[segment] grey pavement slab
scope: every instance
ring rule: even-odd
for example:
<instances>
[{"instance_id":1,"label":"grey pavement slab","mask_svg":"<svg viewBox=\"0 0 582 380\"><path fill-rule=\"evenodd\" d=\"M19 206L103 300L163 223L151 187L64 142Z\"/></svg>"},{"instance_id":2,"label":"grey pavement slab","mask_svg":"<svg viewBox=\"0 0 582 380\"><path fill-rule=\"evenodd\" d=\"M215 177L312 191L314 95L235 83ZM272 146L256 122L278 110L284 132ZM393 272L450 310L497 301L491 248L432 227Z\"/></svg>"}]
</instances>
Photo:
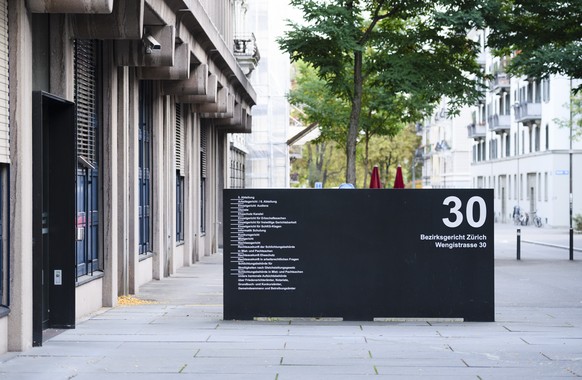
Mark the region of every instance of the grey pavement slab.
<instances>
[{"instance_id":1,"label":"grey pavement slab","mask_svg":"<svg viewBox=\"0 0 582 380\"><path fill-rule=\"evenodd\" d=\"M569 262L567 250L530 243L522 244L521 261L516 260L516 226L495 224L495 322L479 323L454 320L391 319L366 322L312 319L266 318L254 321L222 321L222 258L220 254L205 258L193 266L180 269L170 278L145 284L137 296L154 303L105 309L77 325L76 329L58 333L40 346L21 353L10 353L0 356L0 379L15 380L73 379L78 380L101 380L246 379L258 380L311 379L429 379L560 379L582 377L582 255ZM567 229L522 227L522 237L558 245L567 240ZM582 247L582 235L575 236L576 247Z\"/></svg>"}]
</instances>

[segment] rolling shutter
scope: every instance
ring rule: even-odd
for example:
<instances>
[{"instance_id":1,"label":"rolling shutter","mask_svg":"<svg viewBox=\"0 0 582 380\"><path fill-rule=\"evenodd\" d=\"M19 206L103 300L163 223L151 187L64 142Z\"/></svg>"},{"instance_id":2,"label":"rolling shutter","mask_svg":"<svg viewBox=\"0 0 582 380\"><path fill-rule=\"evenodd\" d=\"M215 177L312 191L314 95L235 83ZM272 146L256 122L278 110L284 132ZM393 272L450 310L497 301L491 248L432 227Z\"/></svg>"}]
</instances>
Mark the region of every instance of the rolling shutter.
<instances>
[{"instance_id":1,"label":"rolling shutter","mask_svg":"<svg viewBox=\"0 0 582 380\"><path fill-rule=\"evenodd\" d=\"M77 39L74 44L75 54L75 66L76 70L75 81L75 102L77 106L77 144L78 156L83 163L88 164L93 167L97 166L96 137L97 107L97 103L96 80L95 76L96 70L96 40L85 40Z\"/></svg>"},{"instance_id":2,"label":"rolling shutter","mask_svg":"<svg viewBox=\"0 0 582 380\"><path fill-rule=\"evenodd\" d=\"M184 175L183 149L182 143L184 139L183 137L182 116L182 108L180 103L176 103L175 108L175 158L176 170L179 171L180 175Z\"/></svg>"},{"instance_id":3,"label":"rolling shutter","mask_svg":"<svg viewBox=\"0 0 582 380\"><path fill-rule=\"evenodd\" d=\"M207 138L208 140L207 131L208 126L202 123L200 129L200 158L201 178L207 178Z\"/></svg>"}]
</instances>

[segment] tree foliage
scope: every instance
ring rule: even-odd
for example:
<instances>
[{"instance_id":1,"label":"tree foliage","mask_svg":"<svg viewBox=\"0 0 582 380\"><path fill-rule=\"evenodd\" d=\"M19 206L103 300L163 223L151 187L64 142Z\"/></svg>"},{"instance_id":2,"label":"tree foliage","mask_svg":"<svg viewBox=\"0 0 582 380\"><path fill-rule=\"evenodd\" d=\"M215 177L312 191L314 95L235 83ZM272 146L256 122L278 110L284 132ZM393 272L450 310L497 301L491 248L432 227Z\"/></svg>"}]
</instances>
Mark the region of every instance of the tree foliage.
<instances>
[{"instance_id":1,"label":"tree foliage","mask_svg":"<svg viewBox=\"0 0 582 380\"><path fill-rule=\"evenodd\" d=\"M479 97L481 69L477 63L478 45L466 37L469 29L484 24L480 12L476 11L480 1L464 0L440 0L432 1L410 0L290 0L291 4L303 12L304 24L291 23L291 29L279 41L281 48L290 53L292 61L304 61L315 68L317 75L337 98L348 102L350 107L349 118L345 128L346 166L346 182L356 183L356 151L363 115L377 115L387 111L393 119L404 121L427 109L443 96L450 97L452 107L474 102ZM388 98L371 97L377 103L369 102L369 109L365 110L366 89L381 88L384 94L391 94Z\"/></svg>"},{"instance_id":2,"label":"tree foliage","mask_svg":"<svg viewBox=\"0 0 582 380\"><path fill-rule=\"evenodd\" d=\"M346 137L345 131L346 121L349 117L349 103L343 99L336 96L330 89L323 80L318 77L314 69L309 65L304 62L300 61L294 64L297 72L296 77L296 82L288 95L288 99L291 104L302 110L302 114L297 116L306 125L313 123L317 123L321 134L317 141L333 141L339 144L340 146L345 147Z\"/></svg>"},{"instance_id":3,"label":"tree foliage","mask_svg":"<svg viewBox=\"0 0 582 380\"><path fill-rule=\"evenodd\" d=\"M391 136L377 136L373 138L370 145L372 148L369 154L369 159L371 166L378 165L382 184L387 188L392 188L395 176L396 169L398 165L402 166L405 182L411 178L411 172L414 160L414 154L421 141L421 137L416 135L414 125L410 124L402 128L403 129L397 135ZM365 178L363 183L367 186L367 178Z\"/></svg>"},{"instance_id":4,"label":"tree foliage","mask_svg":"<svg viewBox=\"0 0 582 380\"><path fill-rule=\"evenodd\" d=\"M296 82L288 97L290 103L302 110L301 115L296 115L306 126L316 122L321 133L317 139L318 143L333 141L340 147L345 149L347 121L349 118L350 106L349 102L333 93L323 80L318 77L314 69L309 65L301 61L294 64L297 69ZM368 158L369 145L372 138L376 136L394 136L403 128L403 119L412 120L419 117L419 112L411 108L409 100L399 95L388 92L382 86L365 86L362 101L362 113L358 138L358 144L363 144L364 182L369 171Z\"/></svg>"},{"instance_id":5,"label":"tree foliage","mask_svg":"<svg viewBox=\"0 0 582 380\"><path fill-rule=\"evenodd\" d=\"M356 183L359 187L368 188L372 165L379 165L381 182L385 188L392 188L396 169L398 165L402 166L405 179L410 179L410 171L413 163L414 153L420 142L420 137L416 135L412 124L402 128L398 134L387 136L376 135L370 138L369 163L364 163L363 145L359 147L357 157L358 174ZM322 182L324 188L337 187L345 180L342 175L345 171L345 163L343 149L333 141L325 141L315 140L305 144L302 149L302 157L292 162L292 171L297 177L297 187L314 187L315 182Z\"/></svg>"},{"instance_id":6,"label":"tree foliage","mask_svg":"<svg viewBox=\"0 0 582 380\"><path fill-rule=\"evenodd\" d=\"M487 26L491 29L488 38L488 45L496 50L497 55L513 56L508 68L509 73L539 78L543 78L553 74L559 74L574 78L582 78L582 10L582 0L489 0L486 14ZM578 86L577 91L582 90L582 86Z\"/></svg>"},{"instance_id":7,"label":"tree foliage","mask_svg":"<svg viewBox=\"0 0 582 380\"><path fill-rule=\"evenodd\" d=\"M566 119L555 119L553 120L560 128L569 129L571 123L572 129L572 138L574 141L578 141L582 139L582 92L578 92L577 94L571 94L571 102L563 106L570 110L571 118Z\"/></svg>"}]
</instances>

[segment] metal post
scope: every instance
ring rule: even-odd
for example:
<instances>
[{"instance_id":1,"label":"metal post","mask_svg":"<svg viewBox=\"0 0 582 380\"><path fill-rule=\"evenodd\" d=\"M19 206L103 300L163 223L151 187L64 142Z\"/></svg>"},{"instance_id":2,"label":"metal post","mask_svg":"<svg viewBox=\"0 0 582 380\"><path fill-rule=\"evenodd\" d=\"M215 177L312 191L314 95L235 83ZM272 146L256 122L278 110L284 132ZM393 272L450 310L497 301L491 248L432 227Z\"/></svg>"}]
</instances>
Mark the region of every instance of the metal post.
<instances>
[{"instance_id":1,"label":"metal post","mask_svg":"<svg viewBox=\"0 0 582 380\"><path fill-rule=\"evenodd\" d=\"M570 78L570 103L569 126L570 131L569 140L569 227L570 225L569 234L569 260L572 261L574 260L573 247L574 246L573 239L573 173L573 148L572 144L573 138L573 125L572 121L573 115L573 111L572 78Z\"/></svg>"},{"instance_id":2,"label":"metal post","mask_svg":"<svg viewBox=\"0 0 582 380\"><path fill-rule=\"evenodd\" d=\"M520 260L521 258L520 245L521 247L521 230L519 229L517 229L517 260Z\"/></svg>"}]
</instances>

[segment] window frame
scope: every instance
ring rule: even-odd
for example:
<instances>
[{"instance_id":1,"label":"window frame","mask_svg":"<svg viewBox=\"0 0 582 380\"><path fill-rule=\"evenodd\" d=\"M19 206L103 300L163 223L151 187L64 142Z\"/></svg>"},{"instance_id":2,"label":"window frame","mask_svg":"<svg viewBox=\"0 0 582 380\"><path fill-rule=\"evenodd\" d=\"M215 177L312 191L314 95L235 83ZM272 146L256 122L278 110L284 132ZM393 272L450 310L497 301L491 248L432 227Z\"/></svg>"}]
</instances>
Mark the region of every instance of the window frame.
<instances>
[{"instance_id":1,"label":"window frame","mask_svg":"<svg viewBox=\"0 0 582 380\"><path fill-rule=\"evenodd\" d=\"M138 203L138 226L139 231L138 252L141 257L152 255L153 243L152 245L153 232L152 217L151 213L153 208L152 168L153 143L152 145L153 123L153 85L151 81L139 81L139 114L138 137Z\"/></svg>"},{"instance_id":2,"label":"window frame","mask_svg":"<svg viewBox=\"0 0 582 380\"><path fill-rule=\"evenodd\" d=\"M77 109L76 113L77 121L77 148L78 152L77 181L77 215L76 228L83 228L84 235L82 240L77 241L75 253L76 272L77 284L85 282L82 277L87 276L102 275L103 265L103 258L101 236L101 226L99 222L102 218L101 215L102 195L100 191L100 162L102 154L101 133L100 123L102 119L103 106L102 97L103 66L102 59L102 43L97 40L74 39L74 69L75 83L74 96ZM86 111L85 125L90 124L83 133L80 133L79 110L82 103L81 98L87 98L87 83L82 83L77 88L77 78L78 72L77 59L93 66L93 93L88 96L94 98L92 109ZM83 190L84 199L79 199L79 182L80 177L88 184ZM92 57L88 56L86 44L81 47L81 52L77 53L80 42L92 44ZM83 204L84 220L79 220L79 203ZM81 72L79 77L88 78L86 73ZM81 87L85 93L77 92Z\"/></svg>"}]
</instances>

